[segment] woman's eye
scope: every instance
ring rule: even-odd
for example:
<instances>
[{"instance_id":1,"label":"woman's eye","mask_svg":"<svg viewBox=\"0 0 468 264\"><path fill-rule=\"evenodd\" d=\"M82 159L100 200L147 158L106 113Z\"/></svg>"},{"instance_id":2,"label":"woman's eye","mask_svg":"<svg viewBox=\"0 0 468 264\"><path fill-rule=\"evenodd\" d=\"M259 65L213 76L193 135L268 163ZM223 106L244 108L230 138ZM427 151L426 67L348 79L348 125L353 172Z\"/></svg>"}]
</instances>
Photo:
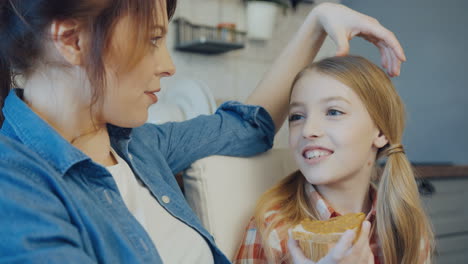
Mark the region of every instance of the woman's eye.
<instances>
[{"instance_id":1,"label":"woman's eye","mask_svg":"<svg viewBox=\"0 0 468 264\"><path fill-rule=\"evenodd\" d=\"M299 120L303 118L303 116L297 114L294 114L290 115L288 120L291 122L291 121L295 121Z\"/></svg>"},{"instance_id":2,"label":"woman's eye","mask_svg":"<svg viewBox=\"0 0 468 264\"><path fill-rule=\"evenodd\" d=\"M334 109L329 109L327 112L327 116L336 116L343 115L344 113L338 110Z\"/></svg>"},{"instance_id":3,"label":"woman's eye","mask_svg":"<svg viewBox=\"0 0 468 264\"><path fill-rule=\"evenodd\" d=\"M156 47L158 47L161 39L163 38L159 36L157 36L152 38L151 39L151 44Z\"/></svg>"}]
</instances>

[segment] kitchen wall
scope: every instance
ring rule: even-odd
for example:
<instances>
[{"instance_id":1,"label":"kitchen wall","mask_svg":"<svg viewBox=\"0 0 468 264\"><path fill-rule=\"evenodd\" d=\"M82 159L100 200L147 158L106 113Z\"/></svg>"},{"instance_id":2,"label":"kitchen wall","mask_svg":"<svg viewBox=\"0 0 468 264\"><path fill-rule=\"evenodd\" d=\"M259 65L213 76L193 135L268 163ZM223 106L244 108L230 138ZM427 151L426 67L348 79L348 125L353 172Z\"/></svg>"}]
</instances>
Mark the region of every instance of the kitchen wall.
<instances>
[{"instance_id":1,"label":"kitchen wall","mask_svg":"<svg viewBox=\"0 0 468 264\"><path fill-rule=\"evenodd\" d=\"M173 51L173 59L177 68L177 74L172 78L193 78L204 81L212 91L217 101L234 100L244 101L256 86L282 49L301 24L314 5L304 3L299 6L296 12L290 10L285 14L279 14L276 23L275 31L271 40L265 42L249 41L245 49L229 52L223 55L203 55ZM214 26L222 22L236 23L238 30L246 31L245 6L241 0L179 0L175 17L181 16L187 18L193 23ZM329 56L333 54L335 47L328 39L317 57ZM287 147L287 142L286 138L287 132L284 127L280 132L275 142L275 147ZM174 47L175 37L175 28L172 24L168 39L169 47Z\"/></svg>"},{"instance_id":2,"label":"kitchen wall","mask_svg":"<svg viewBox=\"0 0 468 264\"><path fill-rule=\"evenodd\" d=\"M449 0L445 1L433 0L346 0L342 2L352 8L375 17L383 24L395 32L405 49L408 60L403 66L401 76L393 80L407 107L408 121L404 141L410 160L418 162L449 162L457 164L468 164L468 118L466 113L468 108L468 51L468 0ZM376 64L380 62L378 51L363 40L352 41L351 52L371 58Z\"/></svg>"},{"instance_id":3,"label":"kitchen wall","mask_svg":"<svg viewBox=\"0 0 468 264\"><path fill-rule=\"evenodd\" d=\"M384 25L396 33L406 52L409 61L403 65L401 77L392 79L406 104L408 113L408 123L403 142L412 161L425 163L444 162L459 164L468 164L468 119L464 113L468 102L468 68L465 66L468 60L468 54L465 50L468 45L468 17L465 13L468 9L468 1L462 0L439 1L435 0L396 0L392 1L378 0L345 0L341 2L352 8L375 17ZM174 51L172 55L177 67L176 78L194 78L204 81L210 88L218 101L231 99L243 101L255 87L281 50L303 21L313 6L309 4L302 4L294 14L291 10L285 15L279 15L273 38L265 43L249 41L245 49L214 56L208 56ZM245 9L241 0L180 0L176 16L183 16L195 23L215 25L221 22L235 22L240 30L245 30ZM363 55L380 65L378 50L363 40L353 40L351 44L351 53ZM318 57L333 55L335 47L331 42L327 40ZM275 143L275 147L285 147L287 131L283 127ZM169 46L173 47L175 30L169 36Z\"/></svg>"}]
</instances>

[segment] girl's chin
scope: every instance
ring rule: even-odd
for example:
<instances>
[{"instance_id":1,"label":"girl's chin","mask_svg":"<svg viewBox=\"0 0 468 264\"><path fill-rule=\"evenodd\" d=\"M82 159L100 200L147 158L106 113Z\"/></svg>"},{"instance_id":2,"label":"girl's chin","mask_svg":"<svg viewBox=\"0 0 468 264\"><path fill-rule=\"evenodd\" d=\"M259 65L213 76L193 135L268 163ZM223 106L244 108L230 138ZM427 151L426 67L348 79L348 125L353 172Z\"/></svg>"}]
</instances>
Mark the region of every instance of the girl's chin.
<instances>
[{"instance_id":1,"label":"girl's chin","mask_svg":"<svg viewBox=\"0 0 468 264\"><path fill-rule=\"evenodd\" d=\"M336 182L336 179L332 179L332 177L329 177L333 174L329 171L321 170L308 171L302 170L301 171L305 178L307 182L313 185L328 185L333 183Z\"/></svg>"}]
</instances>

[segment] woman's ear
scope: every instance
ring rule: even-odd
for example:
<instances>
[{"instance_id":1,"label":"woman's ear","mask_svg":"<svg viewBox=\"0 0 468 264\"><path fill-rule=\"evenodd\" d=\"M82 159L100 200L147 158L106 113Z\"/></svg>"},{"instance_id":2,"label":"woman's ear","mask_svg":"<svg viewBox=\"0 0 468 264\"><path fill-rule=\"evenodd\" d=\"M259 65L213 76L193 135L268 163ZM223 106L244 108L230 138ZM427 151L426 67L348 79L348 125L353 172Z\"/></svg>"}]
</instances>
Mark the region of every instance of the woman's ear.
<instances>
[{"instance_id":1,"label":"woman's ear","mask_svg":"<svg viewBox=\"0 0 468 264\"><path fill-rule=\"evenodd\" d=\"M52 37L52 41L62 57L69 63L72 65L81 65L83 62L84 53L83 55L83 45L85 42L84 40L85 36L77 20L73 19L69 19L67 20L54 20L50 27L50 32Z\"/></svg>"},{"instance_id":2,"label":"woman's ear","mask_svg":"<svg viewBox=\"0 0 468 264\"><path fill-rule=\"evenodd\" d=\"M388 144L388 141L385 135L380 131L379 132L379 133L376 138L375 138L373 142L373 146L379 149L383 147Z\"/></svg>"}]
</instances>

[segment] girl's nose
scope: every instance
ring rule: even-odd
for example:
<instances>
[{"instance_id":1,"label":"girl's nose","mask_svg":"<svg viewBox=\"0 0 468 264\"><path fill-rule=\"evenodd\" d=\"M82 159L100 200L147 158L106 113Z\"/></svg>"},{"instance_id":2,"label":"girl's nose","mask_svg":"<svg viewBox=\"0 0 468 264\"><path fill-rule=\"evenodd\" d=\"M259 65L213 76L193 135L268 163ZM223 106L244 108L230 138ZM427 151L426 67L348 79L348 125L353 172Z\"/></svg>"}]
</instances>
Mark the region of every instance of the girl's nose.
<instances>
[{"instance_id":1,"label":"girl's nose","mask_svg":"<svg viewBox=\"0 0 468 264\"><path fill-rule=\"evenodd\" d=\"M304 126L302 130L302 134L304 138L317 138L323 136L324 133L319 120L315 119L308 119L304 125Z\"/></svg>"}]
</instances>

